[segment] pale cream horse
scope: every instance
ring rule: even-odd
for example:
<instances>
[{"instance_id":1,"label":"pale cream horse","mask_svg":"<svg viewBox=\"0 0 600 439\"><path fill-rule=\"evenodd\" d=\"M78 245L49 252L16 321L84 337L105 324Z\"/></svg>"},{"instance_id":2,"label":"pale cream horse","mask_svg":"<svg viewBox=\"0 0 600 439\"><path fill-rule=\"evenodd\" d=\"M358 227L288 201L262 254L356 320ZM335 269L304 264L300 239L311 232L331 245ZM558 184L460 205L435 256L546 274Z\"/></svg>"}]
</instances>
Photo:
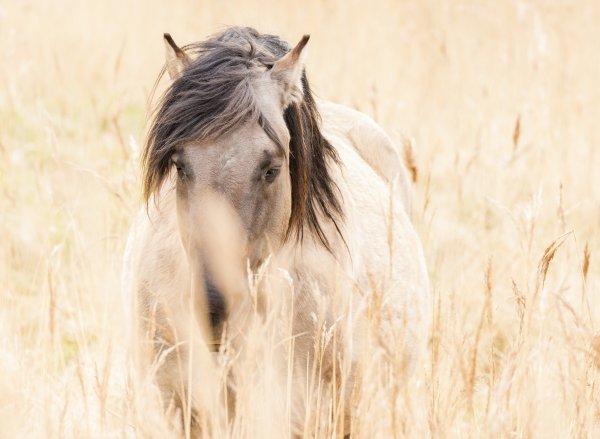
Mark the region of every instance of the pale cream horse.
<instances>
[{"instance_id":1,"label":"pale cream horse","mask_svg":"<svg viewBox=\"0 0 600 439\"><path fill-rule=\"evenodd\" d=\"M346 387L351 387L354 370L365 347L366 305L376 294L385 316L379 324L383 334L391 336L410 369L428 340L429 285L421 243L410 221L412 187L398 150L379 126L364 114L336 104L314 100L303 68L307 35L292 49L276 36L260 34L251 28L230 28L209 40L180 49L166 33L167 70L173 82L160 103L151 128L144 155L144 187L148 205L139 215L130 233L125 260L125 286L135 296L144 334L152 339L152 355L157 365L157 380L167 404L173 403L188 411L188 421L203 410L211 379L204 372L215 366L209 353L213 341L221 337L224 325L234 339L248 326L249 275L268 264L288 282L271 284L269 295L277 295L277 285L291 285L290 305L294 343L294 361L302 377L324 325L317 329L316 316L327 303L325 329L338 324L339 346L350 365ZM320 377L330 380L336 364L335 355ZM290 422L302 423L302 409L293 408L301 414ZM350 416L350 404L346 404L346 427ZM243 351L243 337L238 337L238 348ZM202 335L194 339L194 330Z\"/></svg>"}]
</instances>

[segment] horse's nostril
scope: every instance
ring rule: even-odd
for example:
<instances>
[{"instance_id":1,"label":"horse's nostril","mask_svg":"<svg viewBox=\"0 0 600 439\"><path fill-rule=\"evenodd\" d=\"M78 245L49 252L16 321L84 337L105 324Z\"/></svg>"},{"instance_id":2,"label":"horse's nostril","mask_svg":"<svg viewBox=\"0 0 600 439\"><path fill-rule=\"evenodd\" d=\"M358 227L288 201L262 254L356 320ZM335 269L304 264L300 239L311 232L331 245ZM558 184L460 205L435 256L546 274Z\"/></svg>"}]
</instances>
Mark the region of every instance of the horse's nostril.
<instances>
[{"instance_id":1,"label":"horse's nostril","mask_svg":"<svg viewBox=\"0 0 600 439\"><path fill-rule=\"evenodd\" d=\"M226 310L226 306L224 297L209 277L205 281L205 288L207 300L210 322L214 337L216 338L220 337L220 328L225 316Z\"/></svg>"}]
</instances>

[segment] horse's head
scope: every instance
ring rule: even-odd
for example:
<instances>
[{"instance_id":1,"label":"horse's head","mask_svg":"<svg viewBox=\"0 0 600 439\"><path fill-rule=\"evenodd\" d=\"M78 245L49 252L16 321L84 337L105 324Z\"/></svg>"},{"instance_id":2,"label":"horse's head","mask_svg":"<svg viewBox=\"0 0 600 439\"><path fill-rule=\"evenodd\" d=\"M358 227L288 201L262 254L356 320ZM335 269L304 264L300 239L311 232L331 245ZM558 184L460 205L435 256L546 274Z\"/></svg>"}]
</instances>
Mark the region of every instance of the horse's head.
<instances>
[{"instance_id":1,"label":"horse's head","mask_svg":"<svg viewBox=\"0 0 600 439\"><path fill-rule=\"evenodd\" d=\"M167 70L173 82L162 99L149 134L144 156L146 198L157 192L165 180L173 181L176 192L178 221L182 242L192 266L200 270L209 298L220 296L216 291L232 280L231 274L219 275L223 265L240 267L240 273L245 269L244 259L248 258L251 266L256 266L268 253L278 249L291 234L301 238L305 223L327 247L327 240L320 227L318 216L333 218L341 211L327 169L327 158L336 158L331 146L320 134L316 109L303 68L304 49L309 37L305 35L293 49L277 37L259 34L251 29L232 28L204 42L181 48L166 33Z\"/></svg>"}]
</instances>

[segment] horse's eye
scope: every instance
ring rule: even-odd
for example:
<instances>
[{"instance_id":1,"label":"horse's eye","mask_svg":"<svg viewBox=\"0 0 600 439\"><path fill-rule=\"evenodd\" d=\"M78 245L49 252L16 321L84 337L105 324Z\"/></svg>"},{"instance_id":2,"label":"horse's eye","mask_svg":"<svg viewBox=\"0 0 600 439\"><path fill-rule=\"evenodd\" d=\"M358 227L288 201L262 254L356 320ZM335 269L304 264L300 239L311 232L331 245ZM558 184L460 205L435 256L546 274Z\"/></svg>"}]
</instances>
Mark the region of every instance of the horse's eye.
<instances>
[{"instance_id":1,"label":"horse's eye","mask_svg":"<svg viewBox=\"0 0 600 439\"><path fill-rule=\"evenodd\" d=\"M184 178L186 175L184 164L183 164L178 155L174 155L171 159L171 160L173 164L176 168L178 175L180 178Z\"/></svg>"},{"instance_id":2,"label":"horse's eye","mask_svg":"<svg viewBox=\"0 0 600 439\"><path fill-rule=\"evenodd\" d=\"M280 170L280 167L272 167L267 170L264 174L264 180L268 183L272 183L276 178L279 174Z\"/></svg>"}]
</instances>

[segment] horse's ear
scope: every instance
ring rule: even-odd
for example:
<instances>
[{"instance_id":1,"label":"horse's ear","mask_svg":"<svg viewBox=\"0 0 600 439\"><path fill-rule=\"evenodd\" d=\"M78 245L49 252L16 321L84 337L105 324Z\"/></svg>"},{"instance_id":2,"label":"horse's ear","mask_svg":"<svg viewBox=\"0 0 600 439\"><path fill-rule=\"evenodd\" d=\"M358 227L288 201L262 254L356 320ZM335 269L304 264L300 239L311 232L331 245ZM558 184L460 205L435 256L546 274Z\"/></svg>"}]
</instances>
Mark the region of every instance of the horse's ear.
<instances>
[{"instance_id":1,"label":"horse's ear","mask_svg":"<svg viewBox=\"0 0 600 439\"><path fill-rule=\"evenodd\" d=\"M278 85L280 89L281 101L283 109L287 108L290 104L302 101L303 97L302 75L304 69L305 47L309 39L309 35L304 35L298 44L282 58L275 62L270 72L271 77Z\"/></svg>"},{"instance_id":2,"label":"horse's ear","mask_svg":"<svg viewBox=\"0 0 600 439\"><path fill-rule=\"evenodd\" d=\"M166 67L169 75L172 80L176 79L180 76L183 69L191 63L191 59L182 49L178 47L169 33L164 33L164 39L166 54Z\"/></svg>"}]
</instances>

